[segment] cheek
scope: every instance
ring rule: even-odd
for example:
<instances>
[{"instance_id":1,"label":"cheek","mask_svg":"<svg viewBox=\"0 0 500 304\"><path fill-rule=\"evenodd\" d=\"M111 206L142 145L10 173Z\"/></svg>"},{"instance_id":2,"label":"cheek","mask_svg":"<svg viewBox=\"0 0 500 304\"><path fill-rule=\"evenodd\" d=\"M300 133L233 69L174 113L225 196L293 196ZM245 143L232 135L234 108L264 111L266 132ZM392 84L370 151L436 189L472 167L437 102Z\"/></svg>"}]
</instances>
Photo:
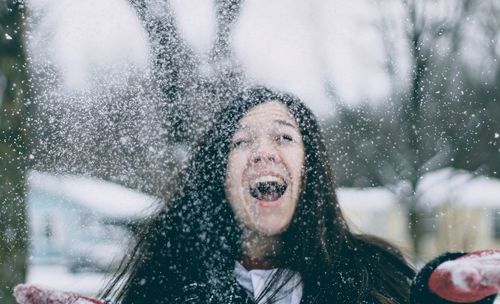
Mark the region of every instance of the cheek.
<instances>
[{"instance_id":1,"label":"cheek","mask_svg":"<svg viewBox=\"0 0 500 304\"><path fill-rule=\"evenodd\" d=\"M288 165L288 168L295 179L298 178L302 177L303 168L304 164L304 156L305 158L304 152L298 149L296 150L288 151L288 152L284 154L284 156Z\"/></svg>"},{"instance_id":2,"label":"cheek","mask_svg":"<svg viewBox=\"0 0 500 304\"><path fill-rule=\"evenodd\" d=\"M226 196L230 202L234 200L239 200L238 195L239 197L240 190L242 186L242 179L245 161L242 157L240 153L231 153L228 159L228 163L226 171L225 184L225 188Z\"/></svg>"},{"instance_id":3,"label":"cheek","mask_svg":"<svg viewBox=\"0 0 500 304\"><path fill-rule=\"evenodd\" d=\"M241 177L243 173L244 165L244 159L242 155L241 154L243 153L231 153L228 159L228 163L226 171L226 180L233 184L241 180Z\"/></svg>"}]
</instances>

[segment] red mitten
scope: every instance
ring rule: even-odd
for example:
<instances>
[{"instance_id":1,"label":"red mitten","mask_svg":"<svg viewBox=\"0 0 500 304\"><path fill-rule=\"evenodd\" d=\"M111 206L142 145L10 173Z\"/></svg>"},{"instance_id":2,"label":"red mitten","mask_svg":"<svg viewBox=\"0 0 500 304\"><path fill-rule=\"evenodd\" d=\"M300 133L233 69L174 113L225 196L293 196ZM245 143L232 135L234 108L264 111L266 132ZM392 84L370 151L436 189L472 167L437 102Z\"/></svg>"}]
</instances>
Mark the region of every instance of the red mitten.
<instances>
[{"instance_id":1,"label":"red mitten","mask_svg":"<svg viewBox=\"0 0 500 304\"><path fill-rule=\"evenodd\" d=\"M496 294L500 291L500 249L492 249L473 252L451 261L444 262L433 271L429 279L429 289L442 298L448 301L460 303L468 303L478 301L488 296Z\"/></svg>"},{"instance_id":2,"label":"red mitten","mask_svg":"<svg viewBox=\"0 0 500 304\"><path fill-rule=\"evenodd\" d=\"M58 291L44 288L33 285L23 284L19 284L14 289L14 295L18 303L19 304L88 304L104 304L97 300L85 297L74 293Z\"/></svg>"}]
</instances>

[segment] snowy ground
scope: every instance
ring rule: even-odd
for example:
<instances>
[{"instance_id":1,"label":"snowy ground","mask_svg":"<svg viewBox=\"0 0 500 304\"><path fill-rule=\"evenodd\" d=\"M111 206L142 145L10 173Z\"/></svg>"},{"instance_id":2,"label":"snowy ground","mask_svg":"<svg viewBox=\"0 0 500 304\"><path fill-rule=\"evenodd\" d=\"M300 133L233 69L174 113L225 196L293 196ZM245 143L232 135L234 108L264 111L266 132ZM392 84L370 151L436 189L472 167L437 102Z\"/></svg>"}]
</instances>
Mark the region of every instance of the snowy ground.
<instances>
[{"instance_id":1,"label":"snowy ground","mask_svg":"<svg viewBox=\"0 0 500 304\"><path fill-rule=\"evenodd\" d=\"M57 265L33 265L29 267L27 281L29 283L64 291L70 291L79 293L88 296L95 296L103 286L107 280L107 274L89 272L75 273L69 272L65 266Z\"/></svg>"}]
</instances>

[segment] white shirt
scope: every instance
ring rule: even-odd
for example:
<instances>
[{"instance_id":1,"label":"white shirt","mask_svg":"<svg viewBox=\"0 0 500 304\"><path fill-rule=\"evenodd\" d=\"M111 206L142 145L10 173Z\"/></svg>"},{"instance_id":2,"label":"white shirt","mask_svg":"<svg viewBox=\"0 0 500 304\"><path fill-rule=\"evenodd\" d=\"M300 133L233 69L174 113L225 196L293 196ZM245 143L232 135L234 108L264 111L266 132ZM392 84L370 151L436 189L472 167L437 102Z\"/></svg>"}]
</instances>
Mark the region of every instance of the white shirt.
<instances>
[{"instance_id":1,"label":"white shirt","mask_svg":"<svg viewBox=\"0 0 500 304\"><path fill-rule=\"evenodd\" d=\"M277 269L264 270L258 269L248 271L247 269L242 266L239 262L235 262L234 275L238 283L246 290L253 300L257 299ZM275 304L299 304L303 293L303 287L300 281L300 274L294 274L294 275L279 292L276 299L278 300ZM267 301L267 297L263 297L263 302Z\"/></svg>"}]
</instances>

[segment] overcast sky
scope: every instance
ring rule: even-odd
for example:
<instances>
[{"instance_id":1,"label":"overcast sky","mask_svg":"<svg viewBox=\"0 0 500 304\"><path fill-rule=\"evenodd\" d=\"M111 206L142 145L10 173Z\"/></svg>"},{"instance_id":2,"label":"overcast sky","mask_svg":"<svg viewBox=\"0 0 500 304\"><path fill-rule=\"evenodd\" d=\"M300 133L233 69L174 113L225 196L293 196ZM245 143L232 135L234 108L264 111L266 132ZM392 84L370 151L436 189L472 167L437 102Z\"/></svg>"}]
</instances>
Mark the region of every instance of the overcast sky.
<instances>
[{"instance_id":1,"label":"overcast sky","mask_svg":"<svg viewBox=\"0 0 500 304\"><path fill-rule=\"evenodd\" d=\"M384 69L386 57L380 33L380 16L373 1L297 0L253 0L244 1L240 16L232 34L234 53L238 62L251 80L293 92L303 98L316 113L332 113L332 104L325 92L325 80L330 82L340 100L349 104L367 100L374 102L385 100L390 90L390 81ZM90 70L96 67L113 67L118 71L129 64L135 66L134 72L141 71L147 74L149 59L149 47L146 36L134 11L125 0L28 0L34 17L32 24L30 46L35 60L49 62L57 68L67 88L77 89L91 83ZM170 0L182 36L201 57L206 55L212 44L216 29L215 21L214 0ZM409 71L406 46L402 37L403 29L401 24L391 24L397 61L394 63L402 78ZM125 81L128 72L115 73L110 81ZM388 13L397 19L403 16L395 5Z\"/></svg>"}]
</instances>

